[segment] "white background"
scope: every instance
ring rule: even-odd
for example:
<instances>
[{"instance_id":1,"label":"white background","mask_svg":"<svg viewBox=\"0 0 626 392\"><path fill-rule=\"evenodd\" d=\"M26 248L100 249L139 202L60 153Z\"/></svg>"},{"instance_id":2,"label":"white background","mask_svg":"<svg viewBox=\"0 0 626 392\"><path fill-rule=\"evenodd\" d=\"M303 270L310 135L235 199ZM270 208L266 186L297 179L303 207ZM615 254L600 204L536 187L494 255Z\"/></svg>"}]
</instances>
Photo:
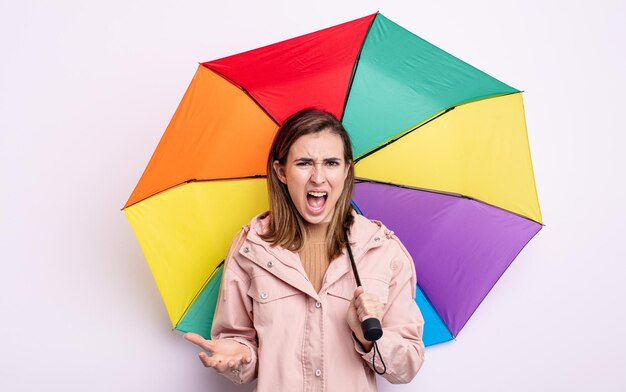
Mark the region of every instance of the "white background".
<instances>
[{"instance_id":1,"label":"white background","mask_svg":"<svg viewBox=\"0 0 626 392\"><path fill-rule=\"evenodd\" d=\"M524 92L528 130L540 202L546 227L532 240L500 280L455 341L427 349L425 365L411 385L393 386L380 379L381 391L626 391L624 323L626 319L624 170L626 65L626 1L379 1L269 1L244 3L237 1L16 1L0 0L0 391L246 391L201 366L195 348L170 329L166 310L131 228L120 210L136 184L200 62L215 59L381 11L387 17L438 46Z\"/></svg>"}]
</instances>

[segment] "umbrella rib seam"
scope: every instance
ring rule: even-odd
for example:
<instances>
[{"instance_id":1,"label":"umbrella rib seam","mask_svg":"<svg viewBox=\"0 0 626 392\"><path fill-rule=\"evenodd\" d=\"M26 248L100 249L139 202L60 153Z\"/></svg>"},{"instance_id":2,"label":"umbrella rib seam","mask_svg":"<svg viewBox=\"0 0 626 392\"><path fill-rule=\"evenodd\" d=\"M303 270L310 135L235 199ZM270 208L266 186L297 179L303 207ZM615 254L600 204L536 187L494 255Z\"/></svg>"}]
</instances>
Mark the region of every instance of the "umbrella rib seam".
<instances>
[{"instance_id":1,"label":"umbrella rib seam","mask_svg":"<svg viewBox=\"0 0 626 392\"><path fill-rule=\"evenodd\" d=\"M365 153L354 160L355 164L359 161L369 156L393 143L406 136L427 124L433 121L458 107L464 105L483 100L501 97L514 94L520 94L521 92L517 91L507 93L492 95L485 97L481 97L463 102L459 103L444 110L438 114L424 122L416 125L410 128L398 136L389 140L377 147Z\"/></svg>"},{"instance_id":2,"label":"umbrella rib seam","mask_svg":"<svg viewBox=\"0 0 626 392\"><path fill-rule=\"evenodd\" d=\"M180 323L185 317L189 311L192 306L206 287L211 280L215 275L219 268L224 265L225 261L223 259L217 266L215 269L209 276L198 291L185 309L179 320L177 320L175 328L177 329Z\"/></svg>"},{"instance_id":3,"label":"umbrella rib seam","mask_svg":"<svg viewBox=\"0 0 626 392\"><path fill-rule=\"evenodd\" d=\"M446 196L461 198L472 200L496 209L512 214L529 221L533 222L542 226L546 226L544 223L538 222L528 217L521 214L501 207L484 201L473 197L457 193L430 189L388 182L371 179L363 177L356 177L355 180L358 183L369 183L393 186L406 189L426 192L438 194Z\"/></svg>"},{"instance_id":4,"label":"umbrella rib seam","mask_svg":"<svg viewBox=\"0 0 626 392\"><path fill-rule=\"evenodd\" d=\"M123 210L141 202L147 199L182 185L195 182L201 182L220 181L233 180L256 179L265 178L265 175L250 175L252 176L232 177L217 178L205 179L191 179L180 182L163 189L150 194L135 202L129 205L122 208L121 210Z\"/></svg>"},{"instance_id":5,"label":"umbrella rib seam","mask_svg":"<svg viewBox=\"0 0 626 392\"><path fill-rule=\"evenodd\" d=\"M344 101L343 107L340 119L343 123L343 117L344 119L345 112L352 88L353 83L357 72L358 66L363 49L368 36L375 21L379 14L378 10L375 16L372 20L365 34L358 53L356 57L349 83L347 88L346 97Z\"/></svg>"},{"instance_id":6,"label":"umbrella rib seam","mask_svg":"<svg viewBox=\"0 0 626 392\"><path fill-rule=\"evenodd\" d=\"M277 126L280 126L280 123L262 106L250 92L241 85L234 80L207 65L209 63L202 63L201 65L208 69L232 84L246 94Z\"/></svg>"},{"instance_id":7,"label":"umbrella rib seam","mask_svg":"<svg viewBox=\"0 0 626 392\"><path fill-rule=\"evenodd\" d=\"M380 150L397 141L427 124L442 116L457 107L455 106L447 109L428 120L415 126L398 136L371 150L364 154L354 160L355 164L361 160L371 155Z\"/></svg>"}]
</instances>

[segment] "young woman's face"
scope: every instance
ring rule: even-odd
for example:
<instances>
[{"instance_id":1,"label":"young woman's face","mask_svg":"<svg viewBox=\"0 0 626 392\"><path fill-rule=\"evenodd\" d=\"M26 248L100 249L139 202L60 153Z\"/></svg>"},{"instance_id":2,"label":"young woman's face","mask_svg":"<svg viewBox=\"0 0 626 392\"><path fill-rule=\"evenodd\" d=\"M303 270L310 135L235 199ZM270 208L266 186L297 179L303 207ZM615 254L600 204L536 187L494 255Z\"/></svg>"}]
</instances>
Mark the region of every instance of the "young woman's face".
<instances>
[{"instance_id":1,"label":"young woman's face","mask_svg":"<svg viewBox=\"0 0 626 392\"><path fill-rule=\"evenodd\" d=\"M291 198L297 210L304 219L311 224L327 223L331 221L335 206L343 190L349 167L349 162L345 162L343 145L340 135L325 130L303 136L296 140L290 149L284 165L280 165L278 161L274 161L273 166L281 182L286 184Z\"/></svg>"}]
</instances>

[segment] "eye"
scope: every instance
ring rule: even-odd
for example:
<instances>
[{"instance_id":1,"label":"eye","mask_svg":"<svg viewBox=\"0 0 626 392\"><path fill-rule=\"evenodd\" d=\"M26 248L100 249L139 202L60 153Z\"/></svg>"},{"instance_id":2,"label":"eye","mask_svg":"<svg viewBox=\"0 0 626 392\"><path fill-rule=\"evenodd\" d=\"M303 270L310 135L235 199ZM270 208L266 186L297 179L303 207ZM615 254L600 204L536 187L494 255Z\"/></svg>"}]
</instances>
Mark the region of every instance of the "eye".
<instances>
[{"instance_id":1,"label":"eye","mask_svg":"<svg viewBox=\"0 0 626 392\"><path fill-rule=\"evenodd\" d=\"M329 166L339 166L340 164L340 162L336 160L330 160L332 161L328 161L325 163Z\"/></svg>"},{"instance_id":2,"label":"eye","mask_svg":"<svg viewBox=\"0 0 626 392\"><path fill-rule=\"evenodd\" d=\"M311 162L309 161L298 161L296 164L296 166L302 167L306 166L310 166L311 164Z\"/></svg>"}]
</instances>

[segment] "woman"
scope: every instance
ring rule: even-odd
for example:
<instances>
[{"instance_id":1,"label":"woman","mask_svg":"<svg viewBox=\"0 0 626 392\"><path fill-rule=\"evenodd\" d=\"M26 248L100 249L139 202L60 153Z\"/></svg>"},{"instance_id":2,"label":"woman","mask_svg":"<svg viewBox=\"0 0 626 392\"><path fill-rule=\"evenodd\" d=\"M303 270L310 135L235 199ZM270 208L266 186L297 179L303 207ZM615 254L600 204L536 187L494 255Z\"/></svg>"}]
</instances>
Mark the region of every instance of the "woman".
<instances>
[{"instance_id":1,"label":"woman","mask_svg":"<svg viewBox=\"0 0 626 392\"><path fill-rule=\"evenodd\" d=\"M374 368L392 383L409 383L424 362L424 348L422 340L423 319L414 301L416 278L411 257L395 235L379 222L369 220L355 213L350 205L354 181L354 167L350 140L341 123L329 113L308 109L292 115L280 128L271 147L267 165L270 211L254 218L234 239L226 259L222 284L210 341L190 332L184 337L207 351L198 354L204 365L215 369L236 383L247 383L258 377L257 391L286 391L323 390L376 391ZM378 318L382 323L383 335L377 343L380 356L373 359L376 352L362 334L361 321L372 317ZM344 232L348 232L350 245L363 285L357 289L346 247Z\"/></svg>"}]
</instances>

